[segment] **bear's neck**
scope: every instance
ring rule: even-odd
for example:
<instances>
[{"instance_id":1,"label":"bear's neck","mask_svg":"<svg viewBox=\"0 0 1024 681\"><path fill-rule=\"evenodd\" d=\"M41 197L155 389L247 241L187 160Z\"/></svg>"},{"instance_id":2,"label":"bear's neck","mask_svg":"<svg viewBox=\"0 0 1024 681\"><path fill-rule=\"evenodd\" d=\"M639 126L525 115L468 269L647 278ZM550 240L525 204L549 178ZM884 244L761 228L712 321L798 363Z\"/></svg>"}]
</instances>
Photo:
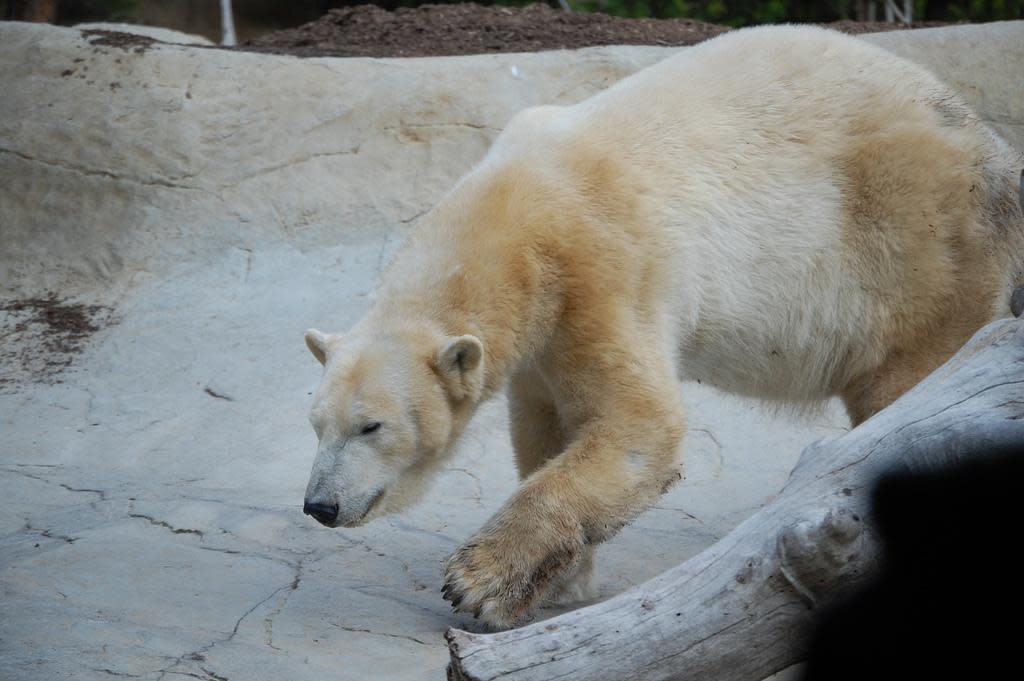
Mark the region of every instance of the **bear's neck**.
<instances>
[{"instance_id":1,"label":"bear's neck","mask_svg":"<svg viewBox=\"0 0 1024 681\"><path fill-rule=\"evenodd\" d=\"M485 398L501 388L517 367L543 349L553 332L562 306L562 280L559 275L551 221L557 219L554 201L545 201L529 191L524 178L506 170L483 178L470 176L421 221L383 275L375 306L380 314L405 323L423 320L448 335L473 334L482 340L485 350Z\"/></svg>"}]
</instances>

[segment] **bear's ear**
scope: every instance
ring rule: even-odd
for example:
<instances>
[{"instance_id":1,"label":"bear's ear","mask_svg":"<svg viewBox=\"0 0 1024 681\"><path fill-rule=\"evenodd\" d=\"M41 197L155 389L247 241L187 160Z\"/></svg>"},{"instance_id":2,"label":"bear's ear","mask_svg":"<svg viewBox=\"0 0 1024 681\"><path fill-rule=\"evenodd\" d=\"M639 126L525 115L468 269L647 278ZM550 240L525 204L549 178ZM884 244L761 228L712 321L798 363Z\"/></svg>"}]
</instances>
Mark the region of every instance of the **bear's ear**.
<instances>
[{"instance_id":1,"label":"bear's ear","mask_svg":"<svg viewBox=\"0 0 1024 681\"><path fill-rule=\"evenodd\" d=\"M317 329L310 329L305 332L305 341L308 348L321 364L325 364L330 337Z\"/></svg>"},{"instance_id":2,"label":"bear's ear","mask_svg":"<svg viewBox=\"0 0 1024 681\"><path fill-rule=\"evenodd\" d=\"M458 401L468 398L478 399L483 387L483 346L480 340L471 334L448 338L442 345L436 357L436 369L452 398Z\"/></svg>"}]
</instances>

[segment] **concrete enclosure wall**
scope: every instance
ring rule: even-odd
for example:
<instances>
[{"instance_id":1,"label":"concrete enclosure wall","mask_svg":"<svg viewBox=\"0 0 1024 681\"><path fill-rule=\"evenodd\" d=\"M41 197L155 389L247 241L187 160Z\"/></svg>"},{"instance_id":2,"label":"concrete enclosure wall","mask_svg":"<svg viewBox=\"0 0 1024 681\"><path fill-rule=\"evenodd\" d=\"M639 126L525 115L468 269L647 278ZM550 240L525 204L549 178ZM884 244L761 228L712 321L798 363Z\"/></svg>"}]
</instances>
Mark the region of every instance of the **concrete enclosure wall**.
<instances>
[{"instance_id":1,"label":"concrete enclosure wall","mask_svg":"<svg viewBox=\"0 0 1024 681\"><path fill-rule=\"evenodd\" d=\"M0 208L0 287L9 291L119 284L136 272L169 263L205 264L231 251L277 240L304 250L351 240L373 240L388 232L400 233L484 153L492 139L515 112L534 104L575 102L672 53L672 48L618 47L526 54L417 59L301 59L158 44L116 47L76 30L7 23L0 28L0 181L6 192ZM1021 22L1008 23L872 35L865 38L925 65L963 93L983 118L1019 148L1024 147L1024 100L1020 75L1024 70Z\"/></svg>"}]
</instances>

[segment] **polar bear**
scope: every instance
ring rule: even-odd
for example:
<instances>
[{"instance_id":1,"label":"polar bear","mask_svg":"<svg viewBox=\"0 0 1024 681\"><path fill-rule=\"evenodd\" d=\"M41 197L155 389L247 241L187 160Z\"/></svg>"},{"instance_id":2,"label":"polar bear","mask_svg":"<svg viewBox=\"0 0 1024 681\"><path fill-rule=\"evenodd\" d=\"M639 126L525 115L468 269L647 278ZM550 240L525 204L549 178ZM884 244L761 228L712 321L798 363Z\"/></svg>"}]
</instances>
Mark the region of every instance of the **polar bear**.
<instances>
[{"instance_id":1,"label":"polar bear","mask_svg":"<svg viewBox=\"0 0 1024 681\"><path fill-rule=\"evenodd\" d=\"M796 403L840 397L855 425L887 405L953 354L983 323L1008 314L1010 295L1024 268L1024 221L1015 195L1022 158L981 124L958 97L922 68L854 38L819 28L767 27L732 32L671 57L574 106L532 108L513 118L485 158L421 219L384 273L366 315L346 334L306 333L308 347L325 368L309 417L320 441L303 509L326 526L352 526L405 507L419 496L480 404L506 388L520 487L493 518L453 554L446 565L444 595L458 611L472 612L494 627L509 627L545 598L577 596L589 578L592 550L641 512L681 476L680 445L687 426L678 381L697 380L743 395Z\"/></svg>"}]
</instances>

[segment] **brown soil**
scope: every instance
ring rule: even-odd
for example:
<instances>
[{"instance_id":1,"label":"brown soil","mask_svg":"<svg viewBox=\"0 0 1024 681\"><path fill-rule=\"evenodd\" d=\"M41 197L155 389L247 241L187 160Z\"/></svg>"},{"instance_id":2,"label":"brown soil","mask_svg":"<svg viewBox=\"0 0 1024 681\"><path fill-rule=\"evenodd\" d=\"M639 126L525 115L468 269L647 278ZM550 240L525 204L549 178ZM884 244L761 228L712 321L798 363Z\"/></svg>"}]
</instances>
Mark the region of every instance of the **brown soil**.
<instances>
[{"instance_id":1,"label":"brown soil","mask_svg":"<svg viewBox=\"0 0 1024 681\"><path fill-rule=\"evenodd\" d=\"M66 302L50 292L47 297L18 299L0 304L0 390L25 382L53 384L62 382L59 375L72 364L74 356L82 352L88 339L110 321L109 307Z\"/></svg>"},{"instance_id":2,"label":"brown soil","mask_svg":"<svg viewBox=\"0 0 1024 681\"><path fill-rule=\"evenodd\" d=\"M119 48L126 51L131 50L140 54L144 52L152 45L161 42L147 36L125 33L117 31L94 29L88 29L81 31L92 46L102 46Z\"/></svg>"},{"instance_id":3,"label":"brown soil","mask_svg":"<svg viewBox=\"0 0 1024 681\"><path fill-rule=\"evenodd\" d=\"M844 33L856 35L860 34L922 28L932 28L950 25L950 22L932 21L915 22L909 25L905 24L882 22L861 22L849 20L844 20L822 25Z\"/></svg>"},{"instance_id":4,"label":"brown soil","mask_svg":"<svg viewBox=\"0 0 1024 681\"><path fill-rule=\"evenodd\" d=\"M463 3L450 5L426 5L415 8L400 8L390 13L371 4L332 10L316 21L294 28L270 33L244 44L240 49L308 57L321 56L352 57L414 57L570 49L603 45L638 45L679 46L692 45L730 30L726 27L688 19L627 19L596 13L567 13L540 3L519 8ZM875 32L909 27L881 22L865 23L842 21L831 25L839 30L850 33Z\"/></svg>"}]
</instances>

